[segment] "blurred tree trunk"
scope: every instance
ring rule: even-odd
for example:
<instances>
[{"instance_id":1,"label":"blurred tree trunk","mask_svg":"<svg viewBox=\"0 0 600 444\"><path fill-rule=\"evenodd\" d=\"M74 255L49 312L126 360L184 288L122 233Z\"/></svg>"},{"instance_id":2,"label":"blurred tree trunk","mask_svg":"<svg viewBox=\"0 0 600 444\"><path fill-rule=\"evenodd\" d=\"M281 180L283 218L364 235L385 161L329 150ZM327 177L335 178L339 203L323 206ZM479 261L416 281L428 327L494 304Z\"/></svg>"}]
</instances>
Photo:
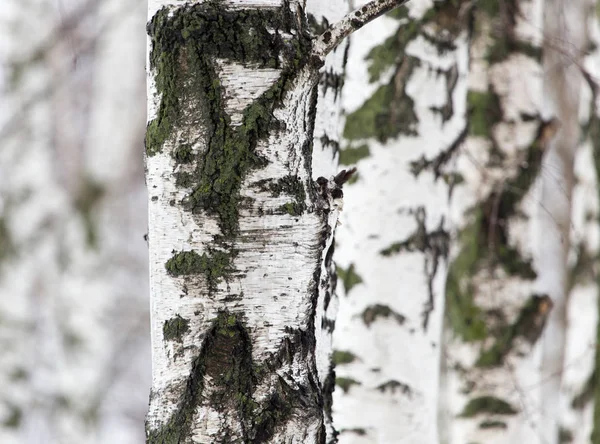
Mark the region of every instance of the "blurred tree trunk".
<instances>
[{"instance_id":1,"label":"blurred tree trunk","mask_svg":"<svg viewBox=\"0 0 600 444\"><path fill-rule=\"evenodd\" d=\"M340 443L437 443L438 378L440 365L441 333L448 247L448 200L454 178L446 172L465 132L466 76L468 65L468 45L469 11L466 2L443 1L434 3L411 2L354 35L351 39L343 104L347 112L344 133L345 145L340 154L340 164L358 166L357 178L347 188L335 256L342 295L334 339L337 385L334 395L334 422L340 430Z\"/></svg>"},{"instance_id":2,"label":"blurred tree trunk","mask_svg":"<svg viewBox=\"0 0 600 444\"><path fill-rule=\"evenodd\" d=\"M545 175L542 158L559 126L557 119L544 121L542 97L542 10L540 1L484 1L476 4L469 81L468 105L469 135L461 149L456 168L463 180L453 193L453 219L460 229L449 272L446 296L445 358L442 381L442 443L482 442L488 444L512 442L538 443L542 434L540 419L540 338L553 303L548 294L536 292L536 280L539 270L534 261L537 211L540 205L534 184Z\"/></svg>"},{"instance_id":3,"label":"blurred tree trunk","mask_svg":"<svg viewBox=\"0 0 600 444\"><path fill-rule=\"evenodd\" d=\"M144 436L143 422L150 379L147 290L147 247L142 237L146 227L146 202L141 157L144 123L144 37L138 33L144 23L145 10L137 0L23 2L7 0L0 5L0 65L0 104L0 205L0 343L3 351L0 363L0 443L138 443Z\"/></svg>"},{"instance_id":4,"label":"blurred tree trunk","mask_svg":"<svg viewBox=\"0 0 600 444\"><path fill-rule=\"evenodd\" d=\"M148 443L162 443L167 441L222 442L319 443L336 440L330 416L333 381L330 364L334 272L332 267L333 237L341 196L342 178L328 180L335 170L336 124L324 120L336 118L343 50L333 54L323 67L312 55L312 37L321 33L346 10L342 2L306 2L307 18L302 8L265 0L249 3L243 9L212 2L158 9L164 2L151 2L148 29L150 36L149 121L146 140L147 181L150 201L149 218L150 272L153 358L153 385L147 423ZM316 107L320 95L324 106Z\"/></svg>"},{"instance_id":5,"label":"blurred tree trunk","mask_svg":"<svg viewBox=\"0 0 600 444\"><path fill-rule=\"evenodd\" d=\"M580 48L568 46L563 51L563 71L571 70L570 66L576 67L577 71L571 75L576 78L583 72L585 80L582 85L580 115L582 134L581 145L575 154L575 173L572 196L571 252L568 257L568 265L566 310L563 314L565 331L565 345L562 371L557 377L556 372L551 373L552 377L548 382L555 387L560 381L561 399L560 423L551 425L559 428L559 442L582 442L600 443L600 391L597 377L599 364L598 342L599 322L599 274L597 264L600 248L599 205L600 149L600 108L599 104L600 54L600 28L597 2L589 1L582 4L576 4L579 9L574 11L567 10L564 17L579 18L580 23L573 22L565 29L585 32L588 47Z\"/></svg>"},{"instance_id":6,"label":"blurred tree trunk","mask_svg":"<svg viewBox=\"0 0 600 444\"><path fill-rule=\"evenodd\" d=\"M552 307L544 333L540 375L541 387L539 433L539 443L558 444L566 439L565 432L560 430L561 417L570 403L561 392L574 382L563 379L567 363L565 357L575 351L572 347L567 351L567 338L580 344L585 344L585 338L593 338L595 329L578 322L568 325L569 285L568 258L571 242L571 233L579 237L571 222L573 188L575 184L574 177L574 160L582 140L580 119L581 99L583 81L582 68L585 52L589 51L588 18L592 12L590 0L578 0L566 2L558 0L544 0L544 88L545 114L556 118L559 123L558 131L550 141L542 164L541 191L539 210L536 265L538 269L537 291L552 298ZM572 308L573 314L587 305L593 314L594 305L591 300L586 303L580 299L580 305ZM593 250L593 238L587 237L585 245ZM576 288L573 296L579 300L579 293ZM584 102L584 108L589 110L590 104ZM584 186L585 182L579 182L579 186Z\"/></svg>"}]
</instances>

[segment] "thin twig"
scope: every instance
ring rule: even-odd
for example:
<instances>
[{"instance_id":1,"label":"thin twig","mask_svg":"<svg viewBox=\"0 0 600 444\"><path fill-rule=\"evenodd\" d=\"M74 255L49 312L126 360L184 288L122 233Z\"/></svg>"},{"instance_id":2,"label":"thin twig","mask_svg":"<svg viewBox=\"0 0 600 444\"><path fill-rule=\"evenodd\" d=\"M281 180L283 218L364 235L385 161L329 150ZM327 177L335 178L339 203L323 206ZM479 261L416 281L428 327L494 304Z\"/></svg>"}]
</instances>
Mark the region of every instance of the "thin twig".
<instances>
[{"instance_id":1,"label":"thin twig","mask_svg":"<svg viewBox=\"0 0 600 444\"><path fill-rule=\"evenodd\" d=\"M408 0L373 0L348 14L339 21L330 26L327 30L316 39L313 48L313 55L323 60L325 56L341 43L343 39L366 24L378 17L408 2Z\"/></svg>"}]
</instances>

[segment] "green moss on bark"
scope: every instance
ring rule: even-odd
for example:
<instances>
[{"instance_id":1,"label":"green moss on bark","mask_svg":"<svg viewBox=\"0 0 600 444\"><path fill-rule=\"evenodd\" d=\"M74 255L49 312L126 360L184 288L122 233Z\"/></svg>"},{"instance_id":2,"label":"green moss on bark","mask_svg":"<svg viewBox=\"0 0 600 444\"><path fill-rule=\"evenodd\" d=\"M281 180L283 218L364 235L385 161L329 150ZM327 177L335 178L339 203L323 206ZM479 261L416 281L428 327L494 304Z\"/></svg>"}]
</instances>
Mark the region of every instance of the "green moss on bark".
<instances>
[{"instance_id":1,"label":"green moss on bark","mask_svg":"<svg viewBox=\"0 0 600 444\"><path fill-rule=\"evenodd\" d=\"M361 275L357 274L354 268L354 264L350 264L350 265L345 271L342 267L337 267L336 270L337 275L341 280L344 287L344 291L347 296L350 291L354 286L359 284L363 282Z\"/></svg>"},{"instance_id":2,"label":"green moss on bark","mask_svg":"<svg viewBox=\"0 0 600 444\"><path fill-rule=\"evenodd\" d=\"M370 151L368 145L362 144L356 147L346 147L340 151L339 162L342 165L351 165L355 164L362 159L370 156Z\"/></svg>"},{"instance_id":3,"label":"green moss on bark","mask_svg":"<svg viewBox=\"0 0 600 444\"><path fill-rule=\"evenodd\" d=\"M163 325L163 334L164 340L166 340L182 342L182 337L189 329L189 320L183 318L179 315L175 316L175 317L165 321Z\"/></svg>"},{"instance_id":4,"label":"green moss on bark","mask_svg":"<svg viewBox=\"0 0 600 444\"><path fill-rule=\"evenodd\" d=\"M220 251L213 251L209 256L205 253L200 255L194 251L176 252L172 258L168 260L165 266L168 273L172 276L186 276L199 274L203 274L206 278L209 288L214 288L221 278L225 276L231 269L231 258L230 254Z\"/></svg>"},{"instance_id":5,"label":"green moss on bark","mask_svg":"<svg viewBox=\"0 0 600 444\"><path fill-rule=\"evenodd\" d=\"M470 135L484 137L488 139L492 139L492 129L494 125L501 121L503 113L501 108L499 96L491 90L486 92L469 91L467 97L469 130L470 129Z\"/></svg>"},{"instance_id":6,"label":"green moss on bark","mask_svg":"<svg viewBox=\"0 0 600 444\"><path fill-rule=\"evenodd\" d=\"M356 357L353 353L348 351L334 350L332 357L332 360L335 365L341 365L348 364L352 362L356 359Z\"/></svg>"},{"instance_id":7,"label":"green moss on bark","mask_svg":"<svg viewBox=\"0 0 600 444\"><path fill-rule=\"evenodd\" d=\"M362 384L358 381L352 378L346 377L337 377L335 380L336 385L340 387L344 392L344 393L348 393L348 392L353 385L360 385Z\"/></svg>"},{"instance_id":8,"label":"green moss on bark","mask_svg":"<svg viewBox=\"0 0 600 444\"><path fill-rule=\"evenodd\" d=\"M299 67L307 63L310 44L308 33L297 31L297 21L285 7L274 10L253 9L240 11L228 10L217 3L189 4L170 13L166 8L159 11L149 23L148 29L152 42L150 65L156 72L156 87L161 99L156 118L148 126L146 141L147 154L151 156L161 151L168 140L178 145L172 156L182 163L192 163L190 157L194 157L195 171L179 181L179 185L192 189L183 202L185 208L195 213L202 211L217 216L224 237L231 237L237 232L239 207L242 203L238 191L248 170L266 165L264 160L255 153L256 143L281 126L273 114ZM253 63L259 68L277 68L282 70L279 80L243 111L242 126L233 127L224 108L223 93L215 61L216 57L243 64ZM185 140L183 144L173 138L183 132L184 138L196 135L198 127L205 128L205 134L200 138L207 141L206 149L194 156L186 147L199 140ZM283 37L294 33L294 38Z\"/></svg>"},{"instance_id":9,"label":"green moss on bark","mask_svg":"<svg viewBox=\"0 0 600 444\"><path fill-rule=\"evenodd\" d=\"M389 318L393 319L401 325L405 322L406 318L401 314L396 312L387 305L378 304L374 304L367 307L363 312L361 316L366 326L368 327L379 318Z\"/></svg>"},{"instance_id":10,"label":"green moss on bark","mask_svg":"<svg viewBox=\"0 0 600 444\"><path fill-rule=\"evenodd\" d=\"M308 407L300 398L305 387L295 391L281 379L274 383L273 391L265 398L258 400L254 398L254 391L258 383L267 373L262 371L262 365L272 366L281 361L289 358L275 357L274 362L257 365L252 361L252 344L247 329L239 315L225 311L218 313L204 339L200 353L194 360L189 378L183 385L183 391L176 411L163 426L152 430L147 424L147 444L176 444L187 441L192 433L193 420L198 407L206 403L218 407L223 414L240 421L236 431L231 431L224 428L220 431L222 438L214 442L221 444L234 442L232 438L242 431L241 442L259 444L271 441L277 429L290 419L292 412ZM206 380L212 381L210 391L206 392L204 384ZM283 355L287 356L287 349Z\"/></svg>"},{"instance_id":11,"label":"green moss on bark","mask_svg":"<svg viewBox=\"0 0 600 444\"><path fill-rule=\"evenodd\" d=\"M513 415L518 413L517 409L507 402L499 398L492 396L482 396L470 400L464 408L460 416L462 417L469 418L474 417L480 414L507 415Z\"/></svg>"}]
</instances>

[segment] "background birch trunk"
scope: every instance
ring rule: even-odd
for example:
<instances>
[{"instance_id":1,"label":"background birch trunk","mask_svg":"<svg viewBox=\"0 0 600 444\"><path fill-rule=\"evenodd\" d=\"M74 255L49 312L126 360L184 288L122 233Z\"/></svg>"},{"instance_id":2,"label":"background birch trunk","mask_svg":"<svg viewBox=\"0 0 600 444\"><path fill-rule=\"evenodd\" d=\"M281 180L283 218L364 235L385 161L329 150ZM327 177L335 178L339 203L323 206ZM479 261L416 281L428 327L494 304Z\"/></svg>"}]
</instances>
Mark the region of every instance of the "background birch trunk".
<instances>
[{"instance_id":1,"label":"background birch trunk","mask_svg":"<svg viewBox=\"0 0 600 444\"><path fill-rule=\"evenodd\" d=\"M149 18L149 121L146 140L148 186L150 193L149 227L153 362L153 386L147 422L148 443L173 439L189 442L261 442L318 443L334 437L328 413L332 388L329 360L331 320L325 312L331 299L333 238L341 196L341 180L313 179L313 137L319 82L336 81L343 56L333 54L337 67L326 66L331 76L319 76L320 61L310 57L312 32L322 26L324 10L333 17L345 10L340 5L335 12L308 2L309 20L298 5L269 1L243 3L198 3L181 7L165 7L169 2L151 2ZM335 144L334 123L319 126L319 151ZM329 161L315 159L314 170L330 174L334 166L332 152Z\"/></svg>"},{"instance_id":2,"label":"background birch trunk","mask_svg":"<svg viewBox=\"0 0 600 444\"><path fill-rule=\"evenodd\" d=\"M542 120L542 82L541 49L542 7L541 1L485 2L476 4L469 82L469 135L461 149L456 168L464 182L456 187L453 197L453 219L460 229L447 282L445 353L442 388L444 400L442 404L442 443L484 442L488 444L512 442L537 443L541 437L539 384L541 379L539 339L552 304L549 295L535 292L535 284L538 270L533 262L536 210L539 206L539 198L534 185L545 173L542 166L542 157L549 141L556 134L557 122Z\"/></svg>"},{"instance_id":3,"label":"background birch trunk","mask_svg":"<svg viewBox=\"0 0 600 444\"><path fill-rule=\"evenodd\" d=\"M569 67L574 61L579 74L584 74L585 80L581 86L581 96L580 117L583 136L575 157L575 177L572 196L571 250L568 259L567 294L565 318L565 347L561 378L559 438L557 442L584 443L600 443L598 414L600 403L597 379L598 359L598 328L599 278L597 264L600 245L599 218L600 134L598 91L600 75L600 33L598 7L596 1L577 6L583 9L584 21L579 25L587 31L588 44L581 53L577 53L562 65ZM557 373L550 373L555 380L550 382L556 385Z\"/></svg>"},{"instance_id":4,"label":"background birch trunk","mask_svg":"<svg viewBox=\"0 0 600 444\"><path fill-rule=\"evenodd\" d=\"M150 377L147 333L147 248L142 236L146 228L144 186L141 159L144 124L143 54L144 40L138 33L144 22L144 10L137 1L79 1L25 2L6 0L0 6L0 62L2 68L0 96L0 188L0 342L3 352L0 361L0 443L129 443L144 440L143 420Z\"/></svg>"},{"instance_id":5,"label":"background birch trunk","mask_svg":"<svg viewBox=\"0 0 600 444\"><path fill-rule=\"evenodd\" d=\"M577 333L577 343L586 344L585 337L594 336L594 329L575 331L585 326L583 322L570 329L567 315L569 276L567 261L570 248L572 198L574 182L574 161L578 147L581 143L580 111L583 76L581 71L584 53L588 50L588 35L587 18L590 12L590 0L582 0L566 2L557 0L544 0L544 85L545 115L558 119L559 125L557 133L550 141L542 164L541 189L539 209L539 227L537 231L537 256L535 261L538 272L537 291L551 297L552 307L543 336L540 382L541 388L539 437L540 443L558 443L565 439L559 431L561 412L564 408L562 388L568 335ZM578 310L591 305L579 300L581 304L571 310ZM578 300L579 292L575 290L575 296ZM583 104L585 109L589 109L589 104ZM593 249L592 244L585 243Z\"/></svg>"},{"instance_id":6,"label":"background birch trunk","mask_svg":"<svg viewBox=\"0 0 600 444\"><path fill-rule=\"evenodd\" d=\"M334 337L337 387L334 393L334 422L340 431L339 443L438 443L436 421L441 329L448 244L448 200L452 178L446 174L446 167L465 131L468 13L461 2L425 2L409 3L354 34L351 39L343 101L347 113L344 133L345 145L340 154L340 164L358 166L357 179L347 187L335 256L342 296Z\"/></svg>"}]
</instances>

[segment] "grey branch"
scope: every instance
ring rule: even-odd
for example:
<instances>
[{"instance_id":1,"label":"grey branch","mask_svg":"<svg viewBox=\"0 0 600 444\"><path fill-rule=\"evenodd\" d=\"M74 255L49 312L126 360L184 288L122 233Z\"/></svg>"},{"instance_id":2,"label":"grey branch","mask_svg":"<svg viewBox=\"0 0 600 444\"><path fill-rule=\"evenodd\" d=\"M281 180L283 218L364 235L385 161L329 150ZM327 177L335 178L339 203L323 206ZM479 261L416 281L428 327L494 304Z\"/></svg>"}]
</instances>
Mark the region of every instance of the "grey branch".
<instances>
[{"instance_id":1,"label":"grey branch","mask_svg":"<svg viewBox=\"0 0 600 444\"><path fill-rule=\"evenodd\" d=\"M348 14L338 22L332 25L316 39L313 48L313 55L322 59L337 46L341 43L344 38L371 21L387 12L408 2L408 0L373 0Z\"/></svg>"}]
</instances>

